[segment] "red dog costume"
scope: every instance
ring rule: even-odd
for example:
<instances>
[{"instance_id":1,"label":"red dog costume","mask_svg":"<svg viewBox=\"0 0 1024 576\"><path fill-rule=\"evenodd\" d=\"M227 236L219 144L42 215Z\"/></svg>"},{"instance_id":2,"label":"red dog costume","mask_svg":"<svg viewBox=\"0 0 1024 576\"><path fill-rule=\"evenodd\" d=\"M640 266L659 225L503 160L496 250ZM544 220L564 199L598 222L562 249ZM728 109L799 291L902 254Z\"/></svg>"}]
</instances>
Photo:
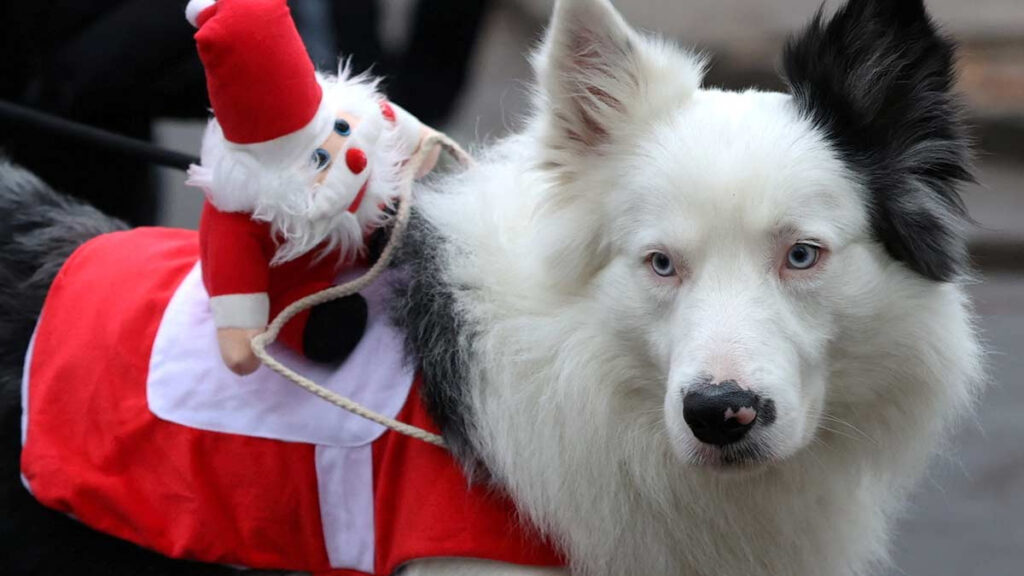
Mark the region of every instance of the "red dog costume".
<instances>
[{"instance_id":1,"label":"red dog costume","mask_svg":"<svg viewBox=\"0 0 1024 576\"><path fill-rule=\"evenodd\" d=\"M488 486L469 486L457 463L443 449L388 431L309 395L266 368L243 378L228 371L216 356L211 317L201 279L196 232L167 229L138 229L101 236L80 247L65 264L50 290L25 364L22 472L26 484L39 501L94 528L173 557L257 568L386 575L413 558L470 557L530 565L556 565L560 560L531 529L520 525L511 502ZM327 386L385 414L434 431L416 390L415 377L401 360L401 336L386 324L385 295L367 291L371 318L363 341L341 368L333 371L294 355L285 361Z\"/></svg>"}]
</instances>

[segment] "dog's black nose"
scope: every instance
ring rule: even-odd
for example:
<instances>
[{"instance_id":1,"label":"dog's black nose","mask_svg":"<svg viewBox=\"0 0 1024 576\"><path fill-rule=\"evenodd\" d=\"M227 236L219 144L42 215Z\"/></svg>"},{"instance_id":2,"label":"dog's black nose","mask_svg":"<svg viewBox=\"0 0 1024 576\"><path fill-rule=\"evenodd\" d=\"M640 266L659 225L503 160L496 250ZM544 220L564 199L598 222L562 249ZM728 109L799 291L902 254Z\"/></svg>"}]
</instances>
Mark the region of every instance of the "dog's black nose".
<instances>
[{"instance_id":1,"label":"dog's black nose","mask_svg":"<svg viewBox=\"0 0 1024 576\"><path fill-rule=\"evenodd\" d=\"M716 384L708 383L700 383L683 397L683 418L697 439L705 443L721 446L736 442L743 438L756 422L761 405L760 398L751 391L743 389L734 380L727 380Z\"/></svg>"}]
</instances>

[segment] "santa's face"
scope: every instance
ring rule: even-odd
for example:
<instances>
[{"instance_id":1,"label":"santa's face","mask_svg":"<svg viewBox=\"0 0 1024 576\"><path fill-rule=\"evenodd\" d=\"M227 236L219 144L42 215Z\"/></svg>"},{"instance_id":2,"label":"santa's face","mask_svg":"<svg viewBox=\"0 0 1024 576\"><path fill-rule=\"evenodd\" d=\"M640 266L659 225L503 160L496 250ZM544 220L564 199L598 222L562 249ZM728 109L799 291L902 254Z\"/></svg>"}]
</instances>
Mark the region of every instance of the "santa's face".
<instances>
[{"instance_id":1,"label":"santa's face","mask_svg":"<svg viewBox=\"0 0 1024 576\"><path fill-rule=\"evenodd\" d=\"M361 123L361 119L355 115L342 111L337 114L333 131L328 137L313 153L311 159L317 167L319 172L315 180L316 184L322 184L331 170L335 168L336 160L344 160L345 166L354 174L360 174L366 170L366 152L358 147L347 148L352 152L345 153L348 141Z\"/></svg>"},{"instance_id":2,"label":"santa's face","mask_svg":"<svg viewBox=\"0 0 1024 576\"><path fill-rule=\"evenodd\" d=\"M332 132L311 154L310 161L317 171L312 189L313 203L322 214L343 210L353 214L358 212L369 181L371 153L379 143L381 130L379 119L370 117L365 123L363 118L347 111L338 111Z\"/></svg>"}]
</instances>

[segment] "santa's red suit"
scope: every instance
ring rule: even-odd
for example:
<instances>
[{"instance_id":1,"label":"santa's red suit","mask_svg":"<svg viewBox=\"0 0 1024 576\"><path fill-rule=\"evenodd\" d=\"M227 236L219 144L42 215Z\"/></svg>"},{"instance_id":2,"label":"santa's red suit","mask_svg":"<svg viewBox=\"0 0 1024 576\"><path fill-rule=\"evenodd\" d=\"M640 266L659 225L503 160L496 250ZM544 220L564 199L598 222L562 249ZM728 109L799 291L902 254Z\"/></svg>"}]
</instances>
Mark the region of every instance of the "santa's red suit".
<instances>
[{"instance_id":1,"label":"santa's red suit","mask_svg":"<svg viewBox=\"0 0 1024 576\"><path fill-rule=\"evenodd\" d=\"M24 379L24 445L21 468L25 483L39 501L92 527L173 557L257 568L386 575L410 560L432 557L470 557L529 565L558 565L559 559L531 529L521 524L509 500L491 487L469 484L450 455L442 449L385 430L314 397L266 369L244 378L229 372L219 361L195 232L152 228L103 235L85 244L70 257L52 285L31 344ZM417 393L417 377L401 359L401 337L386 319L387 282L378 282L366 294L371 313L367 333L343 366L330 370L278 349L299 371L375 409L421 427L435 429Z\"/></svg>"},{"instance_id":2,"label":"santa's red suit","mask_svg":"<svg viewBox=\"0 0 1024 576\"><path fill-rule=\"evenodd\" d=\"M199 231L200 252L203 265L203 282L210 296L215 325L219 327L262 327L289 304L331 286L343 263L341 252L337 250L326 252L316 249L298 258L273 266L269 265L278 246L269 223L254 221L248 213L221 212L208 201L203 206ZM310 312L306 309L285 325L277 339L300 353L303 349L303 331Z\"/></svg>"}]
</instances>

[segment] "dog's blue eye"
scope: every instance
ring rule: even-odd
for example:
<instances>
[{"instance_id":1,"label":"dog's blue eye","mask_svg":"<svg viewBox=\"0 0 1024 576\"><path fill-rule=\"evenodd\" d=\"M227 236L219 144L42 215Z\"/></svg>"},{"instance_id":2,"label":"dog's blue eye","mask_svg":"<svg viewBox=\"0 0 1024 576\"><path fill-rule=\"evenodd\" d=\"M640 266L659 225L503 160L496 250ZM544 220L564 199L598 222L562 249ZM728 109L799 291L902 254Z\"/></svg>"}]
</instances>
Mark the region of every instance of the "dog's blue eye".
<instances>
[{"instance_id":1,"label":"dog's blue eye","mask_svg":"<svg viewBox=\"0 0 1024 576\"><path fill-rule=\"evenodd\" d=\"M787 267L796 270L805 270L814 266L818 261L820 254L820 248L814 245L805 243L797 243L790 248L787 257Z\"/></svg>"},{"instance_id":2,"label":"dog's blue eye","mask_svg":"<svg viewBox=\"0 0 1024 576\"><path fill-rule=\"evenodd\" d=\"M335 121L334 127L334 131L338 134L342 136L349 136L351 132L351 128L349 124L346 120L340 119Z\"/></svg>"},{"instance_id":3,"label":"dog's blue eye","mask_svg":"<svg viewBox=\"0 0 1024 576\"><path fill-rule=\"evenodd\" d=\"M676 275L676 270L670 257L662 252L654 252L649 255L649 262L652 269L658 276L665 277L670 277Z\"/></svg>"},{"instance_id":4,"label":"dog's blue eye","mask_svg":"<svg viewBox=\"0 0 1024 576\"><path fill-rule=\"evenodd\" d=\"M331 163L331 154L322 148L317 148L312 154L311 159L317 171L322 170Z\"/></svg>"}]
</instances>

